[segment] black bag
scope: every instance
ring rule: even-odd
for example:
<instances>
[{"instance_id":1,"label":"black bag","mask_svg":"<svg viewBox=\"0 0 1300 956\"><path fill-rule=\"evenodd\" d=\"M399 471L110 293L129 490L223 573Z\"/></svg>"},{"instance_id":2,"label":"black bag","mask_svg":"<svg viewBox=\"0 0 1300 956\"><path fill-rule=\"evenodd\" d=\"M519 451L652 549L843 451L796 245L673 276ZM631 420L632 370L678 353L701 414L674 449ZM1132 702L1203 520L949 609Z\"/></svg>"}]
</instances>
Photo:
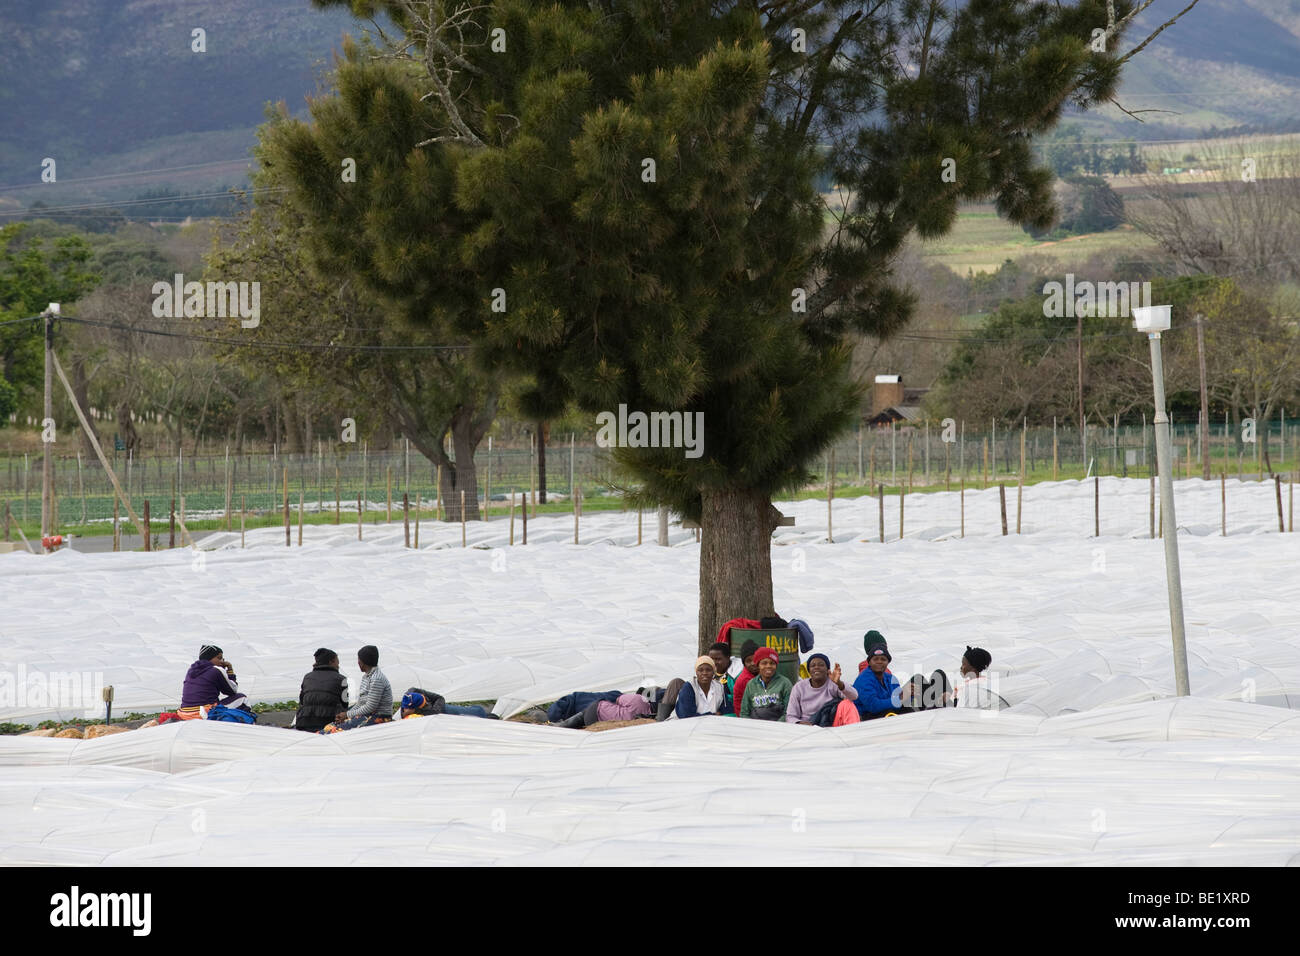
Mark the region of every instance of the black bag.
<instances>
[{"instance_id":1,"label":"black bag","mask_svg":"<svg viewBox=\"0 0 1300 956\"><path fill-rule=\"evenodd\" d=\"M760 628L764 630L777 629L786 629L790 626L786 620L778 616L766 617L760 618Z\"/></svg>"}]
</instances>

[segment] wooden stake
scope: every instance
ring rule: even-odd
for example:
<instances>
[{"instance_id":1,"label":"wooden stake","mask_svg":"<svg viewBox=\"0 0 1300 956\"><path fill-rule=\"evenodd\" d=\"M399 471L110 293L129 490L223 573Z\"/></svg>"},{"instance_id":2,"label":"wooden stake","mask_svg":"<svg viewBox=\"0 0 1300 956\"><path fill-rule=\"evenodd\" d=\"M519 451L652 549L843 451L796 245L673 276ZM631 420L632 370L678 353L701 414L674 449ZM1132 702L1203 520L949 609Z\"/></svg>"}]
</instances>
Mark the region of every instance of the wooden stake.
<instances>
[{"instance_id":1,"label":"wooden stake","mask_svg":"<svg viewBox=\"0 0 1300 956\"><path fill-rule=\"evenodd\" d=\"M527 542L528 503L527 497L522 504L521 510L522 524L522 536L521 545L526 546Z\"/></svg>"},{"instance_id":2,"label":"wooden stake","mask_svg":"<svg viewBox=\"0 0 1300 956\"><path fill-rule=\"evenodd\" d=\"M1054 417L1053 430L1053 460L1052 469L1053 481L1058 480L1058 438L1056 430L1056 422Z\"/></svg>"},{"instance_id":3,"label":"wooden stake","mask_svg":"<svg viewBox=\"0 0 1300 956\"><path fill-rule=\"evenodd\" d=\"M579 498L579 493L575 488L572 497L572 504L574 523L574 545L579 544L579 508L578 504Z\"/></svg>"},{"instance_id":4,"label":"wooden stake","mask_svg":"<svg viewBox=\"0 0 1300 956\"><path fill-rule=\"evenodd\" d=\"M642 509L638 507L637 518L637 545L642 546Z\"/></svg>"},{"instance_id":5,"label":"wooden stake","mask_svg":"<svg viewBox=\"0 0 1300 956\"><path fill-rule=\"evenodd\" d=\"M1294 525L1293 521L1294 515L1294 495L1295 473L1293 470L1290 479L1288 489L1288 533L1294 532Z\"/></svg>"},{"instance_id":6,"label":"wooden stake","mask_svg":"<svg viewBox=\"0 0 1300 956\"><path fill-rule=\"evenodd\" d=\"M292 543L291 536L291 523L288 491L287 482L287 465L282 468L282 490L283 512L283 519L285 534L285 541L286 547L290 547Z\"/></svg>"},{"instance_id":7,"label":"wooden stake","mask_svg":"<svg viewBox=\"0 0 1300 956\"><path fill-rule=\"evenodd\" d=\"M152 549L150 515L150 502L146 498L143 503L143 535L144 545L143 550L149 553Z\"/></svg>"},{"instance_id":8,"label":"wooden stake","mask_svg":"<svg viewBox=\"0 0 1300 956\"><path fill-rule=\"evenodd\" d=\"M362 540L363 529L362 510L362 495L359 493L357 501L357 527L358 541Z\"/></svg>"},{"instance_id":9,"label":"wooden stake","mask_svg":"<svg viewBox=\"0 0 1300 956\"><path fill-rule=\"evenodd\" d=\"M229 466L227 448L226 479L226 487L224 515L225 531L230 532L232 527L231 520L231 500L233 492L233 474Z\"/></svg>"},{"instance_id":10,"label":"wooden stake","mask_svg":"<svg viewBox=\"0 0 1300 956\"><path fill-rule=\"evenodd\" d=\"M902 540L904 536L904 507L905 489L901 488L899 490L899 502L900 506L899 519L899 524L900 530L899 535L899 539Z\"/></svg>"},{"instance_id":11,"label":"wooden stake","mask_svg":"<svg viewBox=\"0 0 1300 956\"><path fill-rule=\"evenodd\" d=\"M300 496L298 512L298 539L297 543L300 548L303 544L303 528L304 496L304 491L300 489Z\"/></svg>"},{"instance_id":12,"label":"wooden stake","mask_svg":"<svg viewBox=\"0 0 1300 956\"><path fill-rule=\"evenodd\" d=\"M987 489L989 470L989 441L986 436L983 440L983 474L982 489Z\"/></svg>"},{"instance_id":13,"label":"wooden stake","mask_svg":"<svg viewBox=\"0 0 1300 956\"><path fill-rule=\"evenodd\" d=\"M964 472L961 476L959 492L960 500L960 536L964 539Z\"/></svg>"},{"instance_id":14,"label":"wooden stake","mask_svg":"<svg viewBox=\"0 0 1300 956\"><path fill-rule=\"evenodd\" d=\"M113 526L113 551L116 552L120 551L120 535L119 512L119 497L115 490L114 495Z\"/></svg>"},{"instance_id":15,"label":"wooden stake","mask_svg":"<svg viewBox=\"0 0 1300 956\"><path fill-rule=\"evenodd\" d=\"M170 499L169 518L169 538L168 549L175 549L176 512L176 502L174 497Z\"/></svg>"},{"instance_id":16,"label":"wooden stake","mask_svg":"<svg viewBox=\"0 0 1300 956\"><path fill-rule=\"evenodd\" d=\"M462 487L460 491L460 511L462 531L462 547L467 547L467 542L466 520L465 503L465 492Z\"/></svg>"},{"instance_id":17,"label":"wooden stake","mask_svg":"<svg viewBox=\"0 0 1300 956\"><path fill-rule=\"evenodd\" d=\"M1156 536L1156 531L1155 516L1156 512L1155 503L1155 480L1153 474L1149 476L1149 523L1150 527L1149 536L1153 540Z\"/></svg>"},{"instance_id":18,"label":"wooden stake","mask_svg":"<svg viewBox=\"0 0 1300 956\"><path fill-rule=\"evenodd\" d=\"M880 543L885 543L885 525L884 504L883 483L878 488L879 516L879 523Z\"/></svg>"},{"instance_id":19,"label":"wooden stake","mask_svg":"<svg viewBox=\"0 0 1300 956\"><path fill-rule=\"evenodd\" d=\"M828 495L827 507L828 527L828 543L833 543L832 512L832 505L834 489L834 448L830 453L830 466L828 469L827 485Z\"/></svg>"},{"instance_id":20,"label":"wooden stake","mask_svg":"<svg viewBox=\"0 0 1300 956\"><path fill-rule=\"evenodd\" d=\"M1001 532L1003 536L1007 536L1008 532L1008 528L1005 493L1005 485L999 482L1000 513L1001 515Z\"/></svg>"},{"instance_id":21,"label":"wooden stake","mask_svg":"<svg viewBox=\"0 0 1300 956\"><path fill-rule=\"evenodd\" d=\"M386 523L391 523L392 489L392 468L388 465L387 470L386 510Z\"/></svg>"},{"instance_id":22,"label":"wooden stake","mask_svg":"<svg viewBox=\"0 0 1300 956\"><path fill-rule=\"evenodd\" d=\"M1099 538L1099 475L1094 475L1094 536Z\"/></svg>"},{"instance_id":23,"label":"wooden stake","mask_svg":"<svg viewBox=\"0 0 1300 956\"><path fill-rule=\"evenodd\" d=\"M77 453L78 473L78 487L82 505L81 522L84 526L87 522L87 510L83 479L81 455L79 449Z\"/></svg>"},{"instance_id":24,"label":"wooden stake","mask_svg":"<svg viewBox=\"0 0 1300 956\"><path fill-rule=\"evenodd\" d=\"M421 508L421 494L417 492L415 515L414 544L415 550L419 549L420 514Z\"/></svg>"},{"instance_id":25,"label":"wooden stake","mask_svg":"<svg viewBox=\"0 0 1300 956\"><path fill-rule=\"evenodd\" d=\"M443 501L441 493L441 466L439 465L436 470L436 481L437 485L436 500L436 512L437 520L441 522L443 519Z\"/></svg>"},{"instance_id":26,"label":"wooden stake","mask_svg":"<svg viewBox=\"0 0 1300 956\"><path fill-rule=\"evenodd\" d=\"M245 524L246 502L246 496L241 493L240 523L241 533L241 548L245 548Z\"/></svg>"},{"instance_id":27,"label":"wooden stake","mask_svg":"<svg viewBox=\"0 0 1300 956\"><path fill-rule=\"evenodd\" d=\"M509 532L509 545L514 546L514 536L515 500L515 495L512 490L510 493L510 509Z\"/></svg>"},{"instance_id":28,"label":"wooden stake","mask_svg":"<svg viewBox=\"0 0 1300 956\"><path fill-rule=\"evenodd\" d=\"M1221 471L1221 536L1226 536L1226 461L1225 466Z\"/></svg>"},{"instance_id":29,"label":"wooden stake","mask_svg":"<svg viewBox=\"0 0 1300 956\"><path fill-rule=\"evenodd\" d=\"M408 549L411 547L409 496L405 493L402 494L402 509L404 528L404 547Z\"/></svg>"},{"instance_id":30,"label":"wooden stake","mask_svg":"<svg viewBox=\"0 0 1300 956\"><path fill-rule=\"evenodd\" d=\"M341 479L339 467L336 463L335 469L336 475L336 507L335 526L341 524Z\"/></svg>"},{"instance_id":31,"label":"wooden stake","mask_svg":"<svg viewBox=\"0 0 1300 956\"><path fill-rule=\"evenodd\" d=\"M1281 488L1281 478L1280 474L1274 474L1275 484L1276 500L1279 529L1279 533L1284 533L1285 531L1283 512Z\"/></svg>"}]
</instances>

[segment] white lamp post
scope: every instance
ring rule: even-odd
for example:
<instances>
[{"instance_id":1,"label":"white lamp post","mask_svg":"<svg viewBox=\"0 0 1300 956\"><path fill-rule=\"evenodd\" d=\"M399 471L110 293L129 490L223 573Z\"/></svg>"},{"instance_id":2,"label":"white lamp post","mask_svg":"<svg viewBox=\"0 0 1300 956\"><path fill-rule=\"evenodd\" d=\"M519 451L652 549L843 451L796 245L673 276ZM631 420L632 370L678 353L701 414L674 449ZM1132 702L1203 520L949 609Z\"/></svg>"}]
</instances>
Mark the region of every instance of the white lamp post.
<instances>
[{"instance_id":1,"label":"white lamp post","mask_svg":"<svg viewBox=\"0 0 1300 956\"><path fill-rule=\"evenodd\" d=\"M1171 305L1133 307L1133 324L1136 329L1147 334L1149 338L1155 403L1154 426L1157 444L1157 465L1160 477L1162 513L1162 534L1164 541L1176 687L1177 696L1190 696L1179 560L1171 465L1171 443L1164 391L1161 345L1161 333L1170 328Z\"/></svg>"}]
</instances>

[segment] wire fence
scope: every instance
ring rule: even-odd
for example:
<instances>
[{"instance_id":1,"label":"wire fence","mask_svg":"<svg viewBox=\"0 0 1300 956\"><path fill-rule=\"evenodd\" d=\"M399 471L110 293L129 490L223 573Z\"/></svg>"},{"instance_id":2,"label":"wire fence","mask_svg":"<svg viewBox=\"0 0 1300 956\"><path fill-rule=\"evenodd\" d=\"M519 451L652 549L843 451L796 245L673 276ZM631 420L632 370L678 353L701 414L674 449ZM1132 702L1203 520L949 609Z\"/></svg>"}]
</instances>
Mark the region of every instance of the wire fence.
<instances>
[{"instance_id":1,"label":"wire fence","mask_svg":"<svg viewBox=\"0 0 1300 956\"><path fill-rule=\"evenodd\" d=\"M438 501L438 468L403 441L394 449L372 452L364 442L334 452L322 445L311 454L264 453L136 456L116 451L110 461L124 493L139 513L148 500L155 528L175 509L183 520L237 522L241 512L250 527L281 522L286 490L291 509L340 521L345 513L355 522L359 503L366 519L387 518L401 509L402 495L428 513L455 512L459 503ZM805 493L824 498L829 483L843 494L878 490L976 490L1009 481L1033 482L1093 476L1146 477L1156 474L1153 426L1089 427L1086 438L1074 427L1009 428L994 424L981 432L952 421L862 428L843 437L810 470L818 473ZM57 453L53 454L54 534L76 528L91 532L126 515L106 471L93 455ZM1254 441L1239 441L1239 433L1221 424L1212 429L1209 450L1212 474L1252 478L1300 466L1300 426L1283 421L1259 430ZM609 449L574 438L550 443L546 455L546 487L550 501L568 501L577 490L583 499L617 499L628 479L620 476ZM526 445L484 444L475 453L478 511L491 504L491 514L506 515L511 500L530 495L536 503L539 489L537 454ZM7 455L0 463L0 508L7 502L12 518L28 528L40 527L43 466L41 454ZM1196 424L1185 424L1173 427L1174 477L1201 475L1202 438Z\"/></svg>"}]
</instances>

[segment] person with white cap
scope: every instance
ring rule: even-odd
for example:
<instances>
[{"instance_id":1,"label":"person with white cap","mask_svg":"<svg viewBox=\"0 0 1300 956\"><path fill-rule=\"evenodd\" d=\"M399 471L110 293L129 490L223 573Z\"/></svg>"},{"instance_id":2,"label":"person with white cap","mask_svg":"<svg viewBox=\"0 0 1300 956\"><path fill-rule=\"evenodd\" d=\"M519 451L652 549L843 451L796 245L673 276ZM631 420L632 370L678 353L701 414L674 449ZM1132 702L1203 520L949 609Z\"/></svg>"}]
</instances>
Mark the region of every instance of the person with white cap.
<instances>
[{"instance_id":1,"label":"person with white cap","mask_svg":"<svg viewBox=\"0 0 1300 956\"><path fill-rule=\"evenodd\" d=\"M685 718L719 714L724 704L725 693L721 685L716 679L716 667L711 657L704 655L696 659L695 675L689 683L684 683L678 693L674 710L666 719Z\"/></svg>"}]
</instances>

